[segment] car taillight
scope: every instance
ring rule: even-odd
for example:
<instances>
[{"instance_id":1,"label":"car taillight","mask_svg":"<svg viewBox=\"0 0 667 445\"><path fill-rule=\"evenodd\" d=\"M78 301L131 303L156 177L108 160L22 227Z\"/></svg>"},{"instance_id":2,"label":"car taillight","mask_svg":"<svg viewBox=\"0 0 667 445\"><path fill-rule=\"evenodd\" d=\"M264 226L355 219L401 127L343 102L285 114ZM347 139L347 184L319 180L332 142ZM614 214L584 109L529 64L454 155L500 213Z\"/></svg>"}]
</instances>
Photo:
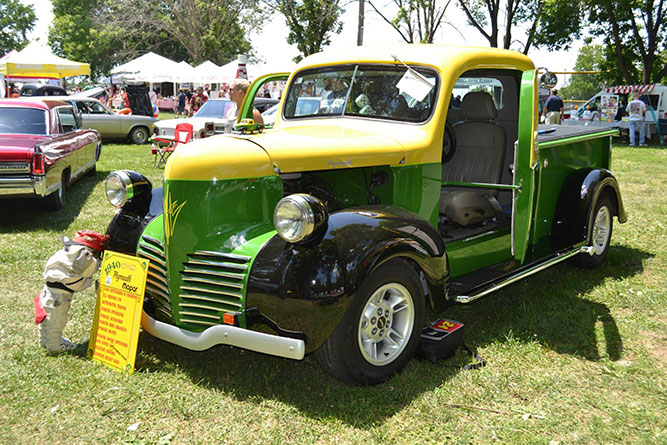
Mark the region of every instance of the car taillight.
<instances>
[{"instance_id":1,"label":"car taillight","mask_svg":"<svg viewBox=\"0 0 667 445\"><path fill-rule=\"evenodd\" d=\"M36 150L33 156L32 161L32 173L38 175L44 174L45 172L44 161L43 153L40 151Z\"/></svg>"}]
</instances>

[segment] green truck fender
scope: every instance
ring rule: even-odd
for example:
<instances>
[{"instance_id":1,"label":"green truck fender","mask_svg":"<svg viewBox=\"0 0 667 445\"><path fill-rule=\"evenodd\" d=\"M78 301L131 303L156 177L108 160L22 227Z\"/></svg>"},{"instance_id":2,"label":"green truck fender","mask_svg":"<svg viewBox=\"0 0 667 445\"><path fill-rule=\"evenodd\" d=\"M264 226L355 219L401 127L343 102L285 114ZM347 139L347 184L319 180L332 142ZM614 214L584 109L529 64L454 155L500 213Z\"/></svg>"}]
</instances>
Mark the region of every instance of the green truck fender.
<instances>
[{"instance_id":1,"label":"green truck fender","mask_svg":"<svg viewBox=\"0 0 667 445\"><path fill-rule=\"evenodd\" d=\"M583 241L590 242L593 211L597 202L603 194L608 195L614 205L614 216L617 216L619 222L623 223L627 221L627 216L625 212L617 180L609 170L600 168L596 169L587 168L578 170L571 174L566 180L560 192L558 199L552 224L552 247L558 249L574 245Z\"/></svg>"},{"instance_id":2,"label":"green truck fender","mask_svg":"<svg viewBox=\"0 0 667 445\"><path fill-rule=\"evenodd\" d=\"M345 313L360 285L369 274L390 259L402 258L417 270L423 278L425 291L434 310L439 311L451 303L447 294L448 270L444 242L436 229L419 216L402 208L390 206L368 206L345 209L331 214L326 225L318 237L304 244L291 244L276 235L264 245L255 258L248 280L245 308L256 308L283 329L300 332L307 336L306 352L311 352L321 346L333 332Z\"/></svg>"}]
</instances>

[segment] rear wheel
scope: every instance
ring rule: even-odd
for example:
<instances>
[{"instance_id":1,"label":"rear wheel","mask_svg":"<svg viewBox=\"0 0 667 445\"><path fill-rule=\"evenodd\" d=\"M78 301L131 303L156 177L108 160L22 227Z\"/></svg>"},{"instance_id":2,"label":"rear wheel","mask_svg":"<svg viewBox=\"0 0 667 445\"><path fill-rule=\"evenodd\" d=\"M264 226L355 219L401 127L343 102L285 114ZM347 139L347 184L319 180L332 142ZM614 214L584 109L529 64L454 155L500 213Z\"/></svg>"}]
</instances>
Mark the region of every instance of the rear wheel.
<instances>
[{"instance_id":1,"label":"rear wheel","mask_svg":"<svg viewBox=\"0 0 667 445\"><path fill-rule=\"evenodd\" d=\"M355 298L338 327L327 341L316 353L318 361L324 370L335 378L349 384L358 385L370 385L379 383L387 379L404 367L413 355L417 346L424 318L424 296L418 275L409 264L401 260L393 260L381 266L367 277L358 290Z\"/></svg>"},{"instance_id":2,"label":"rear wheel","mask_svg":"<svg viewBox=\"0 0 667 445\"><path fill-rule=\"evenodd\" d=\"M606 258L610 244L613 227L613 216L615 207L610 197L606 194L599 198L594 208L592 224L589 240L590 245L594 251L592 255L582 254L575 256L575 264L580 267L591 269L600 265Z\"/></svg>"},{"instance_id":3,"label":"rear wheel","mask_svg":"<svg viewBox=\"0 0 667 445\"><path fill-rule=\"evenodd\" d=\"M131 130L129 137L131 141L135 144L139 145L144 144L148 141L149 136L148 131L145 127L136 127Z\"/></svg>"},{"instance_id":4,"label":"rear wheel","mask_svg":"<svg viewBox=\"0 0 667 445\"><path fill-rule=\"evenodd\" d=\"M68 172L64 171L61 177L61 184L58 190L44 198L45 207L50 211L56 211L64 207L65 201L66 189L69 177Z\"/></svg>"}]
</instances>

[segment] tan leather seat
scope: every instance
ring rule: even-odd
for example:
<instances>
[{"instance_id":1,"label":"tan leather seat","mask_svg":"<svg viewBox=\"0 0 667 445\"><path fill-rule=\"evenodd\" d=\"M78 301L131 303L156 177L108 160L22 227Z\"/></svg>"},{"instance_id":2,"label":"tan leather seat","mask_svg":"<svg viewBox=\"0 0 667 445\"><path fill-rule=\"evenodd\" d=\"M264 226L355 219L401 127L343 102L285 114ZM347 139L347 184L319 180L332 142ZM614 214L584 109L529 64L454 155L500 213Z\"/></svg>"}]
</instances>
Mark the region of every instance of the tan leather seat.
<instances>
[{"instance_id":1,"label":"tan leather seat","mask_svg":"<svg viewBox=\"0 0 667 445\"><path fill-rule=\"evenodd\" d=\"M457 143L452 159L443 165L442 181L461 182L472 182L498 184L501 179L505 150L506 138L504 128L495 122L498 114L490 94L484 92L472 92L464 95L459 114L462 120L453 126ZM498 190L460 187L444 187L441 198L441 214L463 226L480 223L497 215L502 209L495 198L498 194Z\"/></svg>"}]
</instances>

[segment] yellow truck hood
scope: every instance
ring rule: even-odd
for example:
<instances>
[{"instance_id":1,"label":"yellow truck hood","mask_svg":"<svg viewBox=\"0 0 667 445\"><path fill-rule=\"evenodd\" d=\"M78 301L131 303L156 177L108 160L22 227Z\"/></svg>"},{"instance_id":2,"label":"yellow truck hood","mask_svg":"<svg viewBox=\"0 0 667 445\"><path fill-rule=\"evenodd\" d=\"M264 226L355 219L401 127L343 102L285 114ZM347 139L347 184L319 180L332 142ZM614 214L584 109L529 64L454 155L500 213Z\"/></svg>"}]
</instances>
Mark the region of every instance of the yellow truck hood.
<instances>
[{"instance_id":1,"label":"yellow truck hood","mask_svg":"<svg viewBox=\"0 0 667 445\"><path fill-rule=\"evenodd\" d=\"M400 165L406 163L406 153L415 151L414 143L425 148L431 141L424 141L424 131L417 126L392 124L377 125L364 123L373 130L366 130L349 119L339 119L340 126L330 119L323 123L310 122L303 125L281 127L258 134L244 136L234 135L221 135L189 143L176 150L168 162L165 174L166 179L188 179L199 180L249 178L281 173L360 167L378 165ZM402 140L413 141L413 150L407 150L391 135L400 131ZM414 135L407 138L406 133Z\"/></svg>"}]
</instances>

